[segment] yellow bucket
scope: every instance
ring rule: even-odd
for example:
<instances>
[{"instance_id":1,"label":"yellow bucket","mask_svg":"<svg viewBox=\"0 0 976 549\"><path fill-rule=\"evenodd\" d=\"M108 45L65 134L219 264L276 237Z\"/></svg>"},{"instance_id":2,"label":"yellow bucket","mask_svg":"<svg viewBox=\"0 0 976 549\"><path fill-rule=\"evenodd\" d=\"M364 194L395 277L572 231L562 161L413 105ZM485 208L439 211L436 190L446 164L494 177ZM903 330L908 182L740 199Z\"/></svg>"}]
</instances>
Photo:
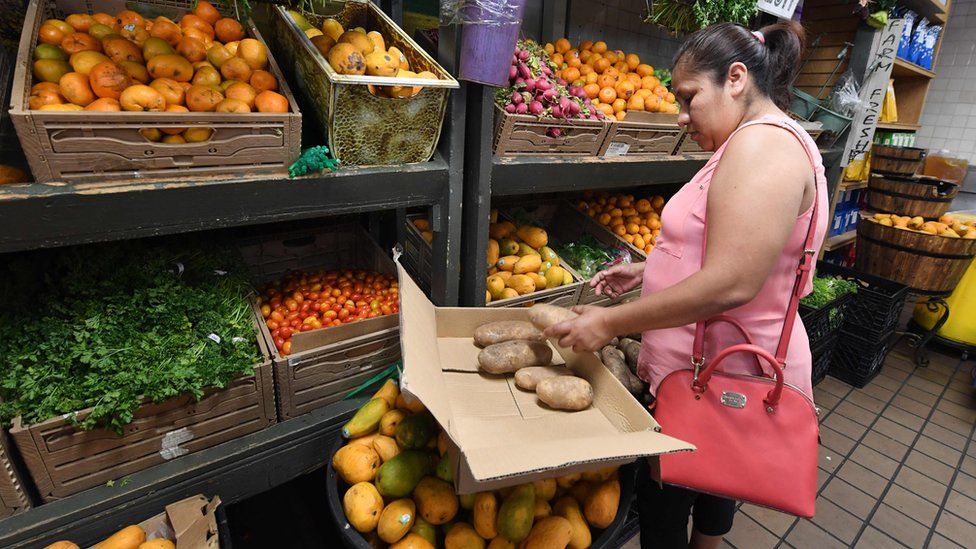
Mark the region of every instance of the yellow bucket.
<instances>
[{"instance_id":1,"label":"yellow bucket","mask_svg":"<svg viewBox=\"0 0 976 549\"><path fill-rule=\"evenodd\" d=\"M950 313L948 320L937 333L940 337L968 345L976 345L976 260L969 267L952 293L946 300ZM931 329L945 311L941 305L937 306L938 311L930 311L925 301L921 300L915 308L913 316L914 321L925 329ZM965 221L973 217L960 214L951 214L955 217Z\"/></svg>"}]
</instances>

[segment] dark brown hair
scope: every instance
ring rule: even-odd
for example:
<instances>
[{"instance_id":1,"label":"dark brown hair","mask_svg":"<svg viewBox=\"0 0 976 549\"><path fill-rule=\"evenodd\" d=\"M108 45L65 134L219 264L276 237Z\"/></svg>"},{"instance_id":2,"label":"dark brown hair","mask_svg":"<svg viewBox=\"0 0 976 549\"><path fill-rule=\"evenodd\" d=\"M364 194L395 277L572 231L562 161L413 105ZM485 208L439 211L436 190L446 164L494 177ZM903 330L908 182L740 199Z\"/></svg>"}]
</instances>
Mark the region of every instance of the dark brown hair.
<instances>
[{"instance_id":1,"label":"dark brown hair","mask_svg":"<svg viewBox=\"0 0 976 549\"><path fill-rule=\"evenodd\" d=\"M732 64L740 61L747 67L759 92L772 99L778 107L785 110L790 106L790 86L798 69L806 38L806 30L796 21L785 21L763 27L760 31L764 38L764 43L746 27L732 23L718 23L693 33L681 46L674 57L672 67L683 65L684 69L697 73L710 73L717 85L722 85Z\"/></svg>"}]
</instances>

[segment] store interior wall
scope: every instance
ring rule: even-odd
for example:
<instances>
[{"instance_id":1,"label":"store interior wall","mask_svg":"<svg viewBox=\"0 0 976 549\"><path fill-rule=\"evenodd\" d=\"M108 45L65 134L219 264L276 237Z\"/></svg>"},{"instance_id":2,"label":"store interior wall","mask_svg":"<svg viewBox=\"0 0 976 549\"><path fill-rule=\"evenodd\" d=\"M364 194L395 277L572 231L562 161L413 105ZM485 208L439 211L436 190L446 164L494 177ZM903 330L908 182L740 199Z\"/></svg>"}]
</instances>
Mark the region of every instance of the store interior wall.
<instances>
[{"instance_id":1,"label":"store interior wall","mask_svg":"<svg viewBox=\"0 0 976 549\"><path fill-rule=\"evenodd\" d=\"M920 121L921 127L917 133L916 146L932 150L947 149L969 160L970 168L964 189L971 193L976 193L976 38L976 0L953 0L935 68L936 77L931 84Z\"/></svg>"}]
</instances>

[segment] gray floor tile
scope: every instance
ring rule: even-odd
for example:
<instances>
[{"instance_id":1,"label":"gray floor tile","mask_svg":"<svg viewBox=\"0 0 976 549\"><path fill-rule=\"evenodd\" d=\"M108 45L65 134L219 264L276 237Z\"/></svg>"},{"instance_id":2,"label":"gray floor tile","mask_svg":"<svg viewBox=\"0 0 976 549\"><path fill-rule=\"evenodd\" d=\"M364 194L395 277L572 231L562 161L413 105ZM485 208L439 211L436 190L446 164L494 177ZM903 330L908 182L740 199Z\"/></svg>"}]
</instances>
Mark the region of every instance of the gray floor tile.
<instances>
[{"instance_id":1,"label":"gray floor tile","mask_svg":"<svg viewBox=\"0 0 976 549\"><path fill-rule=\"evenodd\" d=\"M890 488L883 498L883 502L888 505L924 525L927 529L933 527L939 508L939 506L908 490L896 484L890 487Z\"/></svg>"},{"instance_id":2,"label":"gray floor tile","mask_svg":"<svg viewBox=\"0 0 976 549\"><path fill-rule=\"evenodd\" d=\"M969 437L959 434L934 423L931 420L922 431L924 435L950 447L961 452L965 449Z\"/></svg>"},{"instance_id":3,"label":"gray floor tile","mask_svg":"<svg viewBox=\"0 0 976 549\"><path fill-rule=\"evenodd\" d=\"M958 465L962 452L923 435L915 444L914 448L954 468Z\"/></svg>"},{"instance_id":4,"label":"gray floor tile","mask_svg":"<svg viewBox=\"0 0 976 549\"><path fill-rule=\"evenodd\" d=\"M897 484L937 505L941 505L945 497L948 487L935 480L928 477L910 467L906 466L899 471L895 480Z\"/></svg>"},{"instance_id":5,"label":"gray floor tile","mask_svg":"<svg viewBox=\"0 0 976 549\"><path fill-rule=\"evenodd\" d=\"M834 503L859 517L863 520L868 518L876 503L875 499L842 479L836 477L830 480L823 492L823 496L827 498Z\"/></svg>"},{"instance_id":6,"label":"gray floor tile","mask_svg":"<svg viewBox=\"0 0 976 549\"><path fill-rule=\"evenodd\" d=\"M790 533L786 540L788 542L797 549L842 549L848 546L819 527L809 521L804 519L799 522Z\"/></svg>"},{"instance_id":7,"label":"gray floor tile","mask_svg":"<svg viewBox=\"0 0 976 549\"><path fill-rule=\"evenodd\" d=\"M936 531L952 541L967 547L972 547L973 540L976 540L976 526L950 512L943 512L939 519Z\"/></svg>"},{"instance_id":8,"label":"gray floor tile","mask_svg":"<svg viewBox=\"0 0 976 549\"><path fill-rule=\"evenodd\" d=\"M870 521L872 525L896 540L912 548L922 548L930 528L924 526L890 506L882 504L875 513Z\"/></svg>"}]
</instances>

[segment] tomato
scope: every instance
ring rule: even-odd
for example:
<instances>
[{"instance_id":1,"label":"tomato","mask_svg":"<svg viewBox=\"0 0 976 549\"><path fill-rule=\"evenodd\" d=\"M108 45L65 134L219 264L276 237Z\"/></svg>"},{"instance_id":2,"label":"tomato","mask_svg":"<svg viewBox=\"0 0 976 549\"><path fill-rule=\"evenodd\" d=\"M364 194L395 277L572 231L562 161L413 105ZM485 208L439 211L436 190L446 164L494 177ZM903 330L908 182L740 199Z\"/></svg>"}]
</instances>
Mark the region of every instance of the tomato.
<instances>
[{"instance_id":1,"label":"tomato","mask_svg":"<svg viewBox=\"0 0 976 549\"><path fill-rule=\"evenodd\" d=\"M379 308L380 312L384 315L387 315L392 314L392 307L388 304L383 303Z\"/></svg>"},{"instance_id":2,"label":"tomato","mask_svg":"<svg viewBox=\"0 0 976 549\"><path fill-rule=\"evenodd\" d=\"M291 351L291 347L292 343L291 341L285 341L283 345L281 350L284 355L289 355Z\"/></svg>"},{"instance_id":3,"label":"tomato","mask_svg":"<svg viewBox=\"0 0 976 549\"><path fill-rule=\"evenodd\" d=\"M341 296L343 291L337 288L332 290L332 296L335 298L337 298Z\"/></svg>"},{"instance_id":4,"label":"tomato","mask_svg":"<svg viewBox=\"0 0 976 549\"><path fill-rule=\"evenodd\" d=\"M280 322L284 320L284 315L278 310L273 311L269 314L270 318L278 322Z\"/></svg>"},{"instance_id":5,"label":"tomato","mask_svg":"<svg viewBox=\"0 0 976 549\"><path fill-rule=\"evenodd\" d=\"M300 311L304 313L308 311L311 307L312 306L312 302L308 301L303 301L300 306Z\"/></svg>"},{"instance_id":6,"label":"tomato","mask_svg":"<svg viewBox=\"0 0 976 549\"><path fill-rule=\"evenodd\" d=\"M271 314L271 309L270 305L266 304L262 304L260 308L262 316L267 319Z\"/></svg>"},{"instance_id":7,"label":"tomato","mask_svg":"<svg viewBox=\"0 0 976 549\"><path fill-rule=\"evenodd\" d=\"M272 319L267 319L266 324L270 330L274 330L278 328L280 326L278 322Z\"/></svg>"},{"instance_id":8,"label":"tomato","mask_svg":"<svg viewBox=\"0 0 976 549\"><path fill-rule=\"evenodd\" d=\"M331 320L337 318L338 314L336 311L332 310L327 310L329 311L325 311L322 315L322 318L325 319Z\"/></svg>"},{"instance_id":9,"label":"tomato","mask_svg":"<svg viewBox=\"0 0 976 549\"><path fill-rule=\"evenodd\" d=\"M295 318L287 322L293 328L298 328L302 325L301 319Z\"/></svg>"},{"instance_id":10,"label":"tomato","mask_svg":"<svg viewBox=\"0 0 976 549\"><path fill-rule=\"evenodd\" d=\"M317 290L313 290L309 292L308 296L307 296L309 300L316 301L319 299L320 295Z\"/></svg>"},{"instance_id":11,"label":"tomato","mask_svg":"<svg viewBox=\"0 0 976 549\"><path fill-rule=\"evenodd\" d=\"M313 302L310 309L316 312L320 311L321 307L321 303L317 302Z\"/></svg>"},{"instance_id":12,"label":"tomato","mask_svg":"<svg viewBox=\"0 0 976 549\"><path fill-rule=\"evenodd\" d=\"M347 319L350 315L350 310L345 308L338 312L338 318L341 320Z\"/></svg>"},{"instance_id":13,"label":"tomato","mask_svg":"<svg viewBox=\"0 0 976 549\"><path fill-rule=\"evenodd\" d=\"M311 324L303 323L299 329L301 332L305 332L310 331L314 329Z\"/></svg>"},{"instance_id":14,"label":"tomato","mask_svg":"<svg viewBox=\"0 0 976 549\"><path fill-rule=\"evenodd\" d=\"M307 324L311 323L315 320L317 320L317 318L313 316L309 316L303 319L303 324Z\"/></svg>"},{"instance_id":15,"label":"tomato","mask_svg":"<svg viewBox=\"0 0 976 549\"><path fill-rule=\"evenodd\" d=\"M320 329L323 327L323 323L318 319L316 317L311 323L312 326L316 329Z\"/></svg>"},{"instance_id":16,"label":"tomato","mask_svg":"<svg viewBox=\"0 0 976 549\"><path fill-rule=\"evenodd\" d=\"M281 306L281 301L280 297L272 297L272 298L269 303L272 309L275 309Z\"/></svg>"},{"instance_id":17,"label":"tomato","mask_svg":"<svg viewBox=\"0 0 976 549\"><path fill-rule=\"evenodd\" d=\"M280 337L276 337L275 339L274 337L274 343L276 347L280 349L283 347L284 343L284 339Z\"/></svg>"},{"instance_id":18,"label":"tomato","mask_svg":"<svg viewBox=\"0 0 976 549\"><path fill-rule=\"evenodd\" d=\"M304 297L302 293L299 291L297 291L292 294L292 299L298 303L299 304L300 304L304 301Z\"/></svg>"},{"instance_id":19,"label":"tomato","mask_svg":"<svg viewBox=\"0 0 976 549\"><path fill-rule=\"evenodd\" d=\"M290 338L293 332L292 328L286 325L279 328L279 335L286 340Z\"/></svg>"}]
</instances>

